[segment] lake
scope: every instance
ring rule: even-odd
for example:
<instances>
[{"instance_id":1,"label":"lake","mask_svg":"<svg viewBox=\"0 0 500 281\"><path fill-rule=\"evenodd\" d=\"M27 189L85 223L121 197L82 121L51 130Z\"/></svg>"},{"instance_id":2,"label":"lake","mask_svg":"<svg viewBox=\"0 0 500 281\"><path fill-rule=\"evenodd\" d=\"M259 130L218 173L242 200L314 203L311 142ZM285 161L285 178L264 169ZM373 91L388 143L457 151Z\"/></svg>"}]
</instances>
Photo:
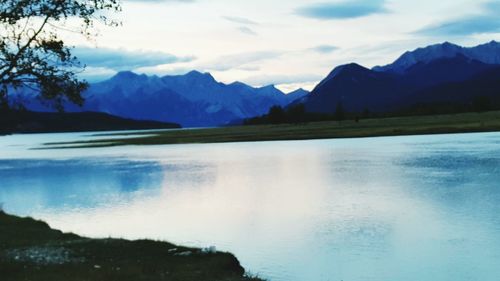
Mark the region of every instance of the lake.
<instances>
[{"instance_id":1,"label":"lake","mask_svg":"<svg viewBox=\"0 0 500 281\"><path fill-rule=\"evenodd\" d=\"M313 280L338 281L439 280L462 281L468 280L497 281L500 275L500 133L469 134L275 142L114 147L108 148L46 150L35 149L48 142L100 138L87 133L18 135L0 137L0 201L7 212L19 215L28 215L47 221L52 227L92 237L142 238L159 239L189 246L205 247L214 245L219 250L233 252L249 272L272 281L294 281Z\"/></svg>"}]
</instances>

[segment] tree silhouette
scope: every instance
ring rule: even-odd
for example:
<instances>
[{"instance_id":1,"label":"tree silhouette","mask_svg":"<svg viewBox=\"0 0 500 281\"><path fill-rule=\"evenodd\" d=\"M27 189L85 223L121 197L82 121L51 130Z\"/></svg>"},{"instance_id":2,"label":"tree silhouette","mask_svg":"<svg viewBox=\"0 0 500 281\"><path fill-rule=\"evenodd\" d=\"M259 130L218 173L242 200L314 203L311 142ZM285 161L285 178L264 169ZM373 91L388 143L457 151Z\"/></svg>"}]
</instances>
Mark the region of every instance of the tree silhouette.
<instances>
[{"instance_id":1,"label":"tree silhouette","mask_svg":"<svg viewBox=\"0 0 500 281\"><path fill-rule=\"evenodd\" d=\"M337 104L335 114L335 119L339 122L343 121L345 117L345 114L342 102L340 100Z\"/></svg>"},{"instance_id":2,"label":"tree silhouette","mask_svg":"<svg viewBox=\"0 0 500 281\"><path fill-rule=\"evenodd\" d=\"M281 106L274 106L272 107L271 107L268 113L268 118L270 123L273 124L277 124L286 122L286 116L285 112Z\"/></svg>"},{"instance_id":3,"label":"tree silhouette","mask_svg":"<svg viewBox=\"0 0 500 281\"><path fill-rule=\"evenodd\" d=\"M295 124L299 123L307 121L306 120L306 112L305 105L303 104L298 104L292 106L287 110L288 122L295 123Z\"/></svg>"},{"instance_id":4,"label":"tree silhouette","mask_svg":"<svg viewBox=\"0 0 500 281\"><path fill-rule=\"evenodd\" d=\"M369 118L370 118L371 114L370 110L367 108L366 107L363 111L362 117L366 119Z\"/></svg>"},{"instance_id":5,"label":"tree silhouette","mask_svg":"<svg viewBox=\"0 0 500 281\"><path fill-rule=\"evenodd\" d=\"M87 83L78 79L76 73L84 68L71 53L71 49L60 38L60 32L76 32L89 39L97 35L95 27L97 22L110 26L116 26L120 23L105 16L105 11L121 11L119 0L1 0L0 5L0 108L5 110L12 107L13 100L9 95L18 88L29 88L38 92L40 98L56 109L62 110L65 102L70 102L80 105L84 104L81 94L87 87Z\"/></svg>"},{"instance_id":6,"label":"tree silhouette","mask_svg":"<svg viewBox=\"0 0 500 281\"><path fill-rule=\"evenodd\" d=\"M483 112L491 110L492 106L490 105L492 104L490 99L488 97L484 96L477 96L473 101L473 107L476 112Z\"/></svg>"}]
</instances>

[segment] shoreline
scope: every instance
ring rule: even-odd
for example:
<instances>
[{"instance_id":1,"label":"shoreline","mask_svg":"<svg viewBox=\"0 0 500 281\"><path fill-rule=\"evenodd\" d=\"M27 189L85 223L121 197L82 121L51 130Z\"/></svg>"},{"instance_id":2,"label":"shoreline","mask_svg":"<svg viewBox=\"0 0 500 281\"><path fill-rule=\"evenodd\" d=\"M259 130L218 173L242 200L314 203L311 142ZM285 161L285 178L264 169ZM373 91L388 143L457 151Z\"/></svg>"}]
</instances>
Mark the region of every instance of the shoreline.
<instances>
[{"instance_id":1,"label":"shoreline","mask_svg":"<svg viewBox=\"0 0 500 281\"><path fill-rule=\"evenodd\" d=\"M0 275L4 281L37 280L68 281L99 280L118 280L123 281L156 280L203 281L223 280L228 281L262 281L261 279L248 277L236 257L229 253L219 252L212 248L202 249L184 247L164 242L148 240L140 240L134 241L119 239L92 239L52 229L44 222L35 220L31 218L23 218L7 214L0 209Z\"/></svg>"},{"instance_id":2,"label":"shoreline","mask_svg":"<svg viewBox=\"0 0 500 281\"><path fill-rule=\"evenodd\" d=\"M149 132L148 136L137 136L142 133L125 134L115 133L104 134L101 136L121 136L125 138L115 139L104 139L88 141L45 143L41 149L63 149L109 147L128 145L156 145L179 144L223 143L234 142L285 141L323 139L379 137L463 133L495 132L500 131L500 110L482 113L468 113L445 115L398 117L360 120L360 122L350 121L338 122L334 121L298 124L264 125L228 127L168 131L160 132Z\"/></svg>"}]
</instances>

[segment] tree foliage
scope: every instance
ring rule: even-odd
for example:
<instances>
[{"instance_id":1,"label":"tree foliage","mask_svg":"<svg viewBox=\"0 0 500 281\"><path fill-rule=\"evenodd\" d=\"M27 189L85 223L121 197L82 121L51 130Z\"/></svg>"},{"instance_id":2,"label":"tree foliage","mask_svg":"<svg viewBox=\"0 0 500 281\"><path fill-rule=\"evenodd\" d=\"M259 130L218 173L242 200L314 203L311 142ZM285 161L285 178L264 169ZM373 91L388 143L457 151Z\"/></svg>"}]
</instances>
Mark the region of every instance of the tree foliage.
<instances>
[{"instance_id":1,"label":"tree foliage","mask_svg":"<svg viewBox=\"0 0 500 281\"><path fill-rule=\"evenodd\" d=\"M335 119L340 122L344 120L345 116L345 113L343 105L341 101L340 100L337 104L335 114Z\"/></svg>"},{"instance_id":2,"label":"tree foliage","mask_svg":"<svg viewBox=\"0 0 500 281\"><path fill-rule=\"evenodd\" d=\"M71 53L71 48L65 44L61 38L61 32L67 32L78 33L87 38L91 38L97 34L96 24L101 23L106 25L115 26L120 23L106 16L110 12L121 11L119 0L1 0L0 5L0 109L11 107L13 102L9 95L17 89L27 87L38 92L40 98L58 110L62 110L64 103L68 101L80 105L84 103L81 94L87 87L87 83L78 79L77 73L84 68Z\"/></svg>"},{"instance_id":3,"label":"tree foliage","mask_svg":"<svg viewBox=\"0 0 500 281\"><path fill-rule=\"evenodd\" d=\"M281 106L274 106L269 109L268 116L269 120L272 124L276 124L283 123L286 121L286 114L284 110Z\"/></svg>"}]
</instances>

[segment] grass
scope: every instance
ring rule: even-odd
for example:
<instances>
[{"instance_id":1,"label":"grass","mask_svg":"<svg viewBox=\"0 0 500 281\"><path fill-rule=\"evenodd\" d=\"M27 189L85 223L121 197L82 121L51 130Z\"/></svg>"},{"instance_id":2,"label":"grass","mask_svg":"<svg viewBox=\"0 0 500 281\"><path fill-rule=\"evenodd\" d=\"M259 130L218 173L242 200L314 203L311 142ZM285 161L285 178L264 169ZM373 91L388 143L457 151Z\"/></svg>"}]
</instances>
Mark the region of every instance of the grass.
<instances>
[{"instance_id":1,"label":"grass","mask_svg":"<svg viewBox=\"0 0 500 281\"><path fill-rule=\"evenodd\" d=\"M429 134L500 131L500 111L480 113L468 113L445 115L406 117L371 119L362 120L358 123L351 121L336 122L332 121L303 124L295 124L248 126L166 131L162 132L152 132L147 136L141 137L136 134L115 134L126 137L121 139L105 139L90 141L59 143L48 143L49 148L64 148L68 145L72 148L103 147L125 145L146 145L169 144L237 142L320 139L386 136Z\"/></svg>"},{"instance_id":2,"label":"grass","mask_svg":"<svg viewBox=\"0 0 500 281\"><path fill-rule=\"evenodd\" d=\"M256 281L261 279L244 277L244 270L234 256L228 253L215 252L209 253L197 249L181 247L168 243L144 240L140 241L131 241L116 239L92 239L80 237L74 234L66 234L50 228L46 223L28 218L19 218L0 211L0 276L2 281L16 281L20 280L39 281L49 280L54 281L119 281L158 281L162 280L181 281Z\"/></svg>"}]
</instances>

